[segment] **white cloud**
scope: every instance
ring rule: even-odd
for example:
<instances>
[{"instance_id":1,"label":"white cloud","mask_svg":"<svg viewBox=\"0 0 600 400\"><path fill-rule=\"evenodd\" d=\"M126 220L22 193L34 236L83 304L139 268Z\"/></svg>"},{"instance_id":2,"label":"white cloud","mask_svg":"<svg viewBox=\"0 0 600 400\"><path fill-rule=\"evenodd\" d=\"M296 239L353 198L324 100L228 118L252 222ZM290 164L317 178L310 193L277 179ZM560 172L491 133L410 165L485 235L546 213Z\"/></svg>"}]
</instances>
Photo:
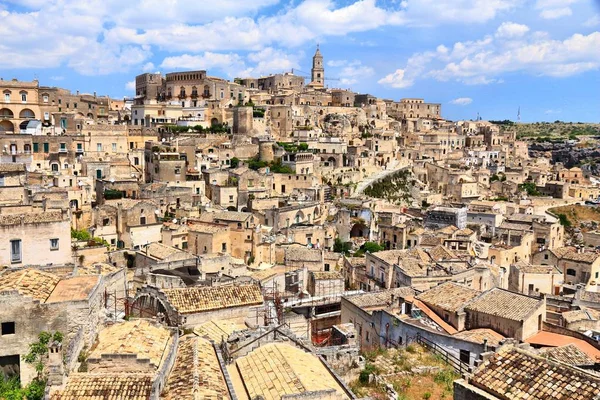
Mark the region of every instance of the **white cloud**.
<instances>
[{"instance_id":1,"label":"white cloud","mask_svg":"<svg viewBox=\"0 0 600 400\"><path fill-rule=\"evenodd\" d=\"M431 78L441 81L451 80L473 85L501 83L503 73L523 73L539 76L565 77L600 69L600 54L597 50L600 46L600 32L593 32L588 35L576 34L562 40L552 39L548 35L535 32L527 32L518 37L495 37L487 36L480 40L456 43L452 46L437 47L436 51L428 51L415 54L408 59L405 67L401 67L393 74L388 75L378 82L395 87L408 87L418 79Z\"/></svg>"},{"instance_id":2,"label":"white cloud","mask_svg":"<svg viewBox=\"0 0 600 400\"><path fill-rule=\"evenodd\" d=\"M589 18L589 19L585 21L583 25L586 27L593 27L600 26L600 14L598 14Z\"/></svg>"},{"instance_id":3,"label":"white cloud","mask_svg":"<svg viewBox=\"0 0 600 400\"><path fill-rule=\"evenodd\" d=\"M142 0L126 2L119 0L96 0L76 1L54 0L7 0L0 7L0 19L0 46L3 56L0 60L0 68L47 68L68 65L83 74L105 74L135 70L152 71L149 59L157 51L171 52L170 56L195 55L206 52L221 53L241 51L258 53L268 48L293 48L330 36L342 37L352 33L366 32L388 26L416 26L446 24L485 23L520 6L523 0L410 0L406 1L348 0L344 2L333 0L310 0L281 2L277 0L221 0L212 2L179 0ZM287 61L280 59L274 64L287 68L294 60L287 56ZM268 65L267 59L256 63L256 70ZM279 11L269 14L271 7L280 3ZM15 11L11 4L20 5L19 11Z\"/></svg>"},{"instance_id":4,"label":"white cloud","mask_svg":"<svg viewBox=\"0 0 600 400\"><path fill-rule=\"evenodd\" d=\"M544 10L540 13L540 16L545 19L557 19L565 16L569 16L573 14L571 8L567 7L563 7L561 8L556 8Z\"/></svg>"},{"instance_id":5,"label":"white cloud","mask_svg":"<svg viewBox=\"0 0 600 400\"><path fill-rule=\"evenodd\" d=\"M544 111L544 114L548 115L557 114L561 113L563 111L559 109L548 109Z\"/></svg>"},{"instance_id":6,"label":"white cloud","mask_svg":"<svg viewBox=\"0 0 600 400\"><path fill-rule=\"evenodd\" d=\"M374 73L374 69L371 67L363 65L360 61L356 60L350 62L346 62L346 66L339 72L340 82L342 85L349 86L357 83L363 79L371 77Z\"/></svg>"},{"instance_id":7,"label":"white cloud","mask_svg":"<svg viewBox=\"0 0 600 400\"><path fill-rule=\"evenodd\" d=\"M540 17L544 19L557 19L563 17L572 15L572 10L569 6L577 2L579 0L538 0L535 5L535 9L542 10L540 13Z\"/></svg>"},{"instance_id":8,"label":"white cloud","mask_svg":"<svg viewBox=\"0 0 600 400\"><path fill-rule=\"evenodd\" d=\"M178 56L166 57L160 65L161 68L169 70L207 70L217 68L222 70L231 74L235 74L235 71L243 70L244 64L242 57L234 53L220 53L206 52L201 55L195 55L185 54Z\"/></svg>"},{"instance_id":9,"label":"white cloud","mask_svg":"<svg viewBox=\"0 0 600 400\"><path fill-rule=\"evenodd\" d=\"M465 106L471 104L473 100L471 98L467 97L462 97L454 99L449 103L452 104L456 105Z\"/></svg>"},{"instance_id":10,"label":"white cloud","mask_svg":"<svg viewBox=\"0 0 600 400\"><path fill-rule=\"evenodd\" d=\"M397 69L396 71L391 74L389 74L383 78L378 81L379 84L390 86L394 88L404 88L412 86L415 82L411 79L406 79L405 74L405 70L401 69Z\"/></svg>"},{"instance_id":11,"label":"white cloud","mask_svg":"<svg viewBox=\"0 0 600 400\"><path fill-rule=\"evenodd\" d=\"M135 80L131 80L133 81L129 81L125 84L125 88L128 92L132 92L135 91L136 87L136 83Z\"/></svg>"},{"instance_id":12,"label":"white cloud","mask_svg":"<svg viewBox=\"0 0 600 400\"><path fill-rule=\"evenodd\" d=\"M327 66L332 67L342 67L348 64L348 60L331 60L327 62Z\"/></svg>"},{"instance_id":13,"label":"white cloud","mask_svg":"<svg viewBox=\"0 0 600 400\"><path fill-rule=\"evenodd\" d=\"M148 62L142 67L142 71L145 72L149 72L155 70L155 67L153 63L152 62Z\"/></svg>"},{"instance_id":14,"label":"white cloud","mask_svg":"<svg viewBox=\"0 0 600 400\"><path fill-rule=\"evenodd\" d=\"M503 38L511 38L520 37L526 34L529 30L528 26L511 22L503 22L497 30L495 36Z\"/></svg>"}]
</instances>

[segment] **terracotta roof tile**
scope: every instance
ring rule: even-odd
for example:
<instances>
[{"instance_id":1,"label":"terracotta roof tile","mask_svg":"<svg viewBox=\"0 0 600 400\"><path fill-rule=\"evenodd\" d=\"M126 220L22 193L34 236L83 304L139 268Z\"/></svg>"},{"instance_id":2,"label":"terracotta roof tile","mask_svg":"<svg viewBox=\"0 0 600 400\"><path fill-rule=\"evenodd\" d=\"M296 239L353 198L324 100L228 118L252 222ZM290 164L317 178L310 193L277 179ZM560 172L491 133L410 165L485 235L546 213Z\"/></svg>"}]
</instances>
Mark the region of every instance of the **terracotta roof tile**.
<instances>
[{"instance_id":1,"label":"terracotta roof tile","mask_svg":"<svg viewBox=\"0 0 600 400\"><path fill-rule=\"evenodd\" d=\"M263 297L259 287L256 285L240 285L234 286L197 287L185 288L162 289L171 304L174 307L182 314L188 314L241 306L260 305L263 301Z\"/></svg>"},{"instance_id":2,"label":"terracotta roof tile","mask_svg":"<svg viewBox=\"0 0 600 400\"><path fill-rule=\"evenodd\" d=\"M89 359L99 359L104 354L136 354L138 359L149 359L152 365L157 369L161 365L165 351L169 344L172 335L171 331L161 325L152 323L148 320L138 319L140 320L127 321L109 326L99 332L97 341L89 355Z\"/></svg>"},{"instance_id":3,"label":"terracotta roof tile","mask_svg":"<svg viewBox=\"0 0 600 400\"><path fill-rule=\"evenodd\" d=\"M453 282L446 282L422 293L415 297L428 305L437 307L450 312L457 312L466 305L469 301L478 296L481 292Z\"/></svg>"},{"instance_id":4,"label":"terracotta roof tile","mask_svg":"<svg viewBox=\"0 0 600 400\"><path fill-rule=\"evenodd\" d=\"M560 364L525 352L514 348L502 349L481 365L469 379L470 383L499 398L538 400L591 400L596 399L600 391L600 378L584 372L578 369Z\"/></svg>"},{"instance_id":5,"label":"terracotta roof tile","mask_svg":"<svg viewBox=\"0 0 600 400\"><path fill-rule=\"evenodd\" d=\"M336 398L343 399L349 399L344 391L328 370L315 355L306 352L287 343L269 343L258 348L247 355L236 360L236 364L247 392L252 399L260 395L266 400L278 400L287 395L298 394L310 391L316 391L332 389L336 391Z\"/></svg>"},{"instance_id":6,"label":"terracotta roof tile","mask_svg":"<svg viewBox=\"0 0 600 400\"><path fill-rule=\"evenodd\" d=\"M32 268L8 272L0 275L0 291L17 290L21 295L32 297L44 303L61 279L56 275Z\"/></svg>"},{"instance_id":7,"label":"terracotta roof tile","mask_svg":"<svg viewBox=\"0 0 600 400\"><path fill-rule=\"evenodd\" d=\"M187 336L180 340L174 365L167 382L164 398L168 400L185 400L189 399L222 400L230 398L227 386L214 348L208 340L194 336Z\"/></svg>"},{"instance_id":8,"label":"terracotta roof tile","mask_svg":"<svg viewBox=\"0 0 600 400\"><path fill-rule=\"evenodd\" d=\"M153 379L151 375L145 374L103 374L81 373L70 374L66 387L62 390L55 392L50 396L51 400L98 400L102 399L121 400L146 400L150 399L152 389Z\"/></svg>"},{"instance_id":9,"label":"terracotta roof tile","mask_svg":"<svg viewBox=\"0 0 600 400\"><path fill-rule=\"evenodd\" d=\"M517 321L521 321L534 310L540 307L542 301L538 299L505 290L495 288L485 292L478 297L472 300L464 309L496 316L507 319Z\"/></svg>"}]
</instances>

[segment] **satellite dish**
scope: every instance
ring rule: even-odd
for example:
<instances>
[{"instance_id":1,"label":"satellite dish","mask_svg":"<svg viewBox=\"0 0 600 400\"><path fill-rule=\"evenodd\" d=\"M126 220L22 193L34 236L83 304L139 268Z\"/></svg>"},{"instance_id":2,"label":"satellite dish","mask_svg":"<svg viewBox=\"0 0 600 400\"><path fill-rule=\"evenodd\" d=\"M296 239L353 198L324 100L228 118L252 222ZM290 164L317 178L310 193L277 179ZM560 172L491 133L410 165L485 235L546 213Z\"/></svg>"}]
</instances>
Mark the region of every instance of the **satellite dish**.
<instances>
[{"instance_id":1,"label":"satellite dish","mask_svg":"<svg viewBox=\"0 0 600 400\"><path fill-rule=\"evenodd\" d=\"M172 223L173 221L173 223L177 223L177 219L173 219Z\"/></svg>"},{"instance_id":2,"label":"satellite dish","mask_svg":"<svg viewBox=\"0 0 600 400\"><path fill-rule=\"evenodd\" d=\"M110 180L111 183L114 183L115 181L114 177L113 179L112 177Z\"/></svg>"},{"instance_id":3,"label":"satellite dish","mask_svg":"<svg viewBox=\"0 0 600 400\"><path fill-rule=\"evenodd\" d=\"M162 138L161 141L162 142L164 143L165 142L165 138Z\"/></svg>"},{"instance_id":4,"label":"satellite dish","mask_svg":"<svg viewBox=\"0 0 600 400\"><path fill-rule=\"evenodd\" d=\"M157 209L153 212L157 215L160 215L160 210Z\"/></svg>"}]
</instances>

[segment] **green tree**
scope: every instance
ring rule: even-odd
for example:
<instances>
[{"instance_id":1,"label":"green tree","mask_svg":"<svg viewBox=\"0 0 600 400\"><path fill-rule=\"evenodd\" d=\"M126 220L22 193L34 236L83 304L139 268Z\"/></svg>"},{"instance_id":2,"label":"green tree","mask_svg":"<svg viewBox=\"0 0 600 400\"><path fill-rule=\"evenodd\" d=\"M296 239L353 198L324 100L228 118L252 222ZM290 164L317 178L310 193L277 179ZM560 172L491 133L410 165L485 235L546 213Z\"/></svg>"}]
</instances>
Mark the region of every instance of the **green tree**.
<instances>
[{"instance_id":1,"label":"green tree","mask_svg":"<svg viewBox=\"0 0 600 400\"><path fill-rule=\"evenodd\" d=\"M349 254L352 246L352 242L343 242L339 237L335 239L334 244L334 252L345 254Z\"/></svg>"},{"instance_id":2,"label":"green tree","mask_svg":"<svg viewBox=\"0 0 600 400\"><path fill-rule=\"evenodd\" d=\"M520 190L526 191L529 196L540 196L541 194L537 189L535 183L531 182L526 182L518 186Z\"/></svg>"},{"instance_id":3,"label":"green tree","mask_svg":"<svg viewBox=\"0 0 600 400\"><path fill-rule=\"evenodd\" d=\"M38 375L37 379L42 381L42 376L45 365L44 362L48 353L48 347L51 341L61 343L63 340L63 334L59 332L50 333L52 332L41 331L38 336L38 341L30 344L28 353L24 357L25 362L33 365Z\"/></svg>"},{"instance_id":4,"label":"green tree","mask_svg":"<svg viewBox=\"0 0 600 400\"><path fill-rule=\"evenodd\" d=\"M239 158L235 157L234 157L230 159L230 164L231 168L236 168L238 167L240 162Z\"/></svg>"},{"instance_id":5,"label":"green tree","mask_svg":"<svg viewBox=\"0 0 600 400\"><path fill-rule=\"evenodd\" d=\"M567 216L567 215L561 213L557 214L560 224L565 227L571 227L572 225L570 221Z\"/></svg>"},{"instance_id":6,"label":"green tree","mask_svg":"<svg viewBox=\"0 0 600 400\"><path fill-rule=\"evenodd\" d=\"M298 149L301 151L307 151L309 147L307 143L301 143L298 145Z\"/></svg>"}]
</instances>

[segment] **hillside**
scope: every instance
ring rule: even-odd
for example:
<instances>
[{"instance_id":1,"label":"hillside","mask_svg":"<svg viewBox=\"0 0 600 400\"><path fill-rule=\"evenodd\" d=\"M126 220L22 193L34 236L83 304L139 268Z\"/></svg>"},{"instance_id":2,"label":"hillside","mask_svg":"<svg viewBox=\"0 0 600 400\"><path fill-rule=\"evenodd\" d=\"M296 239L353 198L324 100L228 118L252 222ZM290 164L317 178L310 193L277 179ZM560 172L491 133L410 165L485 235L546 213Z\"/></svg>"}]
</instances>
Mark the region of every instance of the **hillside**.
<instances>
[{"instance_id":1,"label":"hillside","mask_svg":"<svg viewBox=\"0 0 600 400\"><path fill-rule=\"evenodd\" d=\"M575 139L579 136L589 136L600 135L600 124L595 123L567 122L556 121L552 123L547 122L525 123L520 123L516 124L509 121L494 121L500 124L502 131L516 131L518 139L536 139L540 140L549 139Z\"/></svg>"}]
</instances>

